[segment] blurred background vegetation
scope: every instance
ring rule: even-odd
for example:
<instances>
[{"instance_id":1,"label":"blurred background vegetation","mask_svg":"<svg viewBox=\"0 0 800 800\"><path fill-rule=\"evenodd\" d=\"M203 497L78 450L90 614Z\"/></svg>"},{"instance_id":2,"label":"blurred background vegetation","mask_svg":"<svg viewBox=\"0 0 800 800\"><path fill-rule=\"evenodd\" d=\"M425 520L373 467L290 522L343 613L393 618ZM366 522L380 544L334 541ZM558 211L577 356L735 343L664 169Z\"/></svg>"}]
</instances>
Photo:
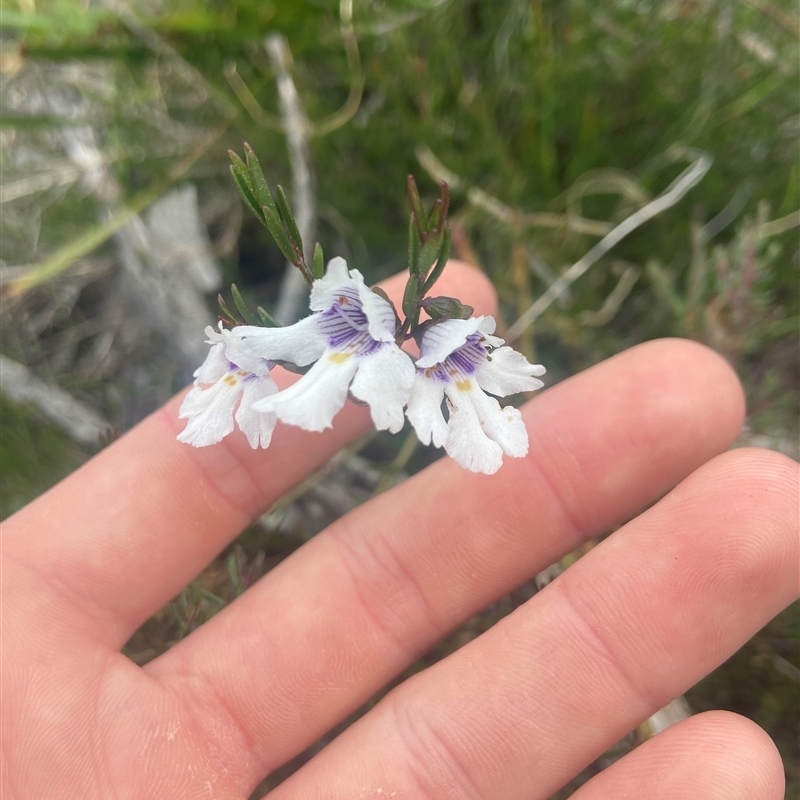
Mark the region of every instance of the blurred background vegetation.
<instances>
[{"instance_id":1,"label":"blurred background vegetation","mask_svg":"<svg viewBox=\"0 0 800 800\"><path fill-rule=\"evenodd\" d=\"M328 255L342 255L374 282L404 267L407 224L404 178L411 172L430 199L443 176L450 181L455 254L490 274L501 297L501 327L507 328L610 231L661 194L690 164L713 158L710 168L685 196L619 241L517 332L517 346L547 366L550 384L645 339L675 334L712 345L737 368L748 396L748 421L739 441L798 455L800 127L797 6L788 0L495 0L216 0L97 0L0 0L1 219L0 516L5 518L185 385L203 347L199 332L215 316L215 291L235 280L248 299L272 309L281 299L284 261L264 230L243 210L229 175L227 150L253 145L270 180L300 193L300 177L289 155L278 83L290 79L304 115L314 228ZM378 437L358 443L271 511L130 641L127 653L141 663L161 652L209 617L336 515L436 457L410 440ZM687 696L692 710L722 707L745 713L768 730L784 754L790 798L799 797L800 626L794 605ZM455 649L535 592L546 579L541 576L470 621L415 669ZM650 734L644 725L558 796ZM281 68L264 41L275 35L292 58ZM260 787L264 791L304 760L307 754Z\"/></svg>"}]
</instances>

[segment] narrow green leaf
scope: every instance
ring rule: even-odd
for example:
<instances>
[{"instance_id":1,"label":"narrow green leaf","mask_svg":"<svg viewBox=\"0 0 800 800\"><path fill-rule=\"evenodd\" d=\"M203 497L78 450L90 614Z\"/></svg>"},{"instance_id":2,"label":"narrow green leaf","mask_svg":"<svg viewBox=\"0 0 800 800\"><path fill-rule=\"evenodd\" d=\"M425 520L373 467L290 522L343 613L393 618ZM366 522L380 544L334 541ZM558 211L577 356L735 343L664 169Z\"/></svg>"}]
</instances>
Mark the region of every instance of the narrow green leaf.
<instances>
[{"instance_id":1,"label":"narrow green leaf","mask_svg":"<svg viewBox=\"0 0 800 800\"><path fill-rule=\"evenodd\" d=\"M262 307L258 305L256 312L261 321L262 325L266 327L281 327L279 323Z\"/></svg>"},{"instance_id":2,"label":"narrow green leaf","mask_svg":"<svg viewBox=\"0 0 800 800\"><path fill-rule=\"evenodd\" d=\"M249 144L245 143L244 147L250 181L255 198L260 208L265 206L277 214L277 208L273 197L270 191L257 157L255 153Z\"/></svg>"},{"instance_id":3,"label":"narrow green leaf","mask_svg":"<svg viewBox=\"0 0 800 800\"><path fill-rule=\"evenodd\" d=\"M235 305L245 322L251 325L260 325L258 318L248 308L238 288L235 284L231 284L231 294Z\"/></svg>"},{"instance_id":4,"label":"narrow green leaf","mask_svg":"<svg viewBox=\"0 0 800 800\"><path fill-rule=\"evenodd\" d=\"M451 246L451 233L448 225L444 230L436 263L434 267L426 281L422 294L425 295L429 292L441 275L447 263L449 257Z\"/></svg>"},{"instance_id":5,"label":"narrow green leaf","mask_svg":"<svg viewBox=\"0 0 800 800\"><path fill-rule=\"evenodd\" d=\"M289 237L294 245L299 257L303 258L303 245L302 238L293 213L285 193L281 185L276 185L276 203L282 219L288 230Z\"/></svg>"},{"instance_id":6,"label":"narrow green leaf","mask_svg":"<svg viewBox=\"0 0 800 800\"><path fill-rule=\"evenodd\" d=\"M264 223L284 256L292 263L296 263L297 255L281 222L277 213L265 206L261 208L264 218Z\"/></svg>"},{"instance_id":7,"label":"narrow green leaf","mask_svg":"<svg viewBox=\"0 0 800 800\"><path fill-rule=\"evenodd\" d=\"M406 186L409 199L417 228L421 239L428 233L427 219L414 177L410 173L407 177L407 182Z\"/></svg>"},{"instance_id":8,"label":"narrow green leaf","mask_svg":"<svg viewBox=\"0 0 800 800\"><path fill-rule=\"evenodd\" d=\"M243 200L248 207L260 221L264 224L264 216L258 204L247 179L235 165L230 165L231 173Z\"/></svg>"},{"instance_id":9,"label":"narrow green leaf","mask_svg":"<svg viewBox=\"0 0 800 800\"><path fill-rule=\"evenodd\" d=\"M443 238L443 234L430 235L423 245L420 251L418 263L418 272L423 278L428 275L429 270L437 260L437 257L440 251Z\"/></svg>"},{"instance_id":10,"label":"narrow green leaf","mask_svg":"<svg viewBox=\"0 0 800 800\"><path fill-rule=\"evenodd\" d=\"M443 180L440 185L440 196L442 201L438 220L435 227L439 230L443 230L446 225L449 208L449 203L450 199L449 192L449 185Z\"/></svg>"},{"instance_id":11,"label":"narrow green leaf","mask_svg":"<svg viewBox=\"0 0 800 800\"><path fill-rule=\"evenodd\" d=\"M316 280L321 279L324 275L324 259L322 247L318 241L314 247L312 263L312 277Z\"/></svg>"},{"instance_id":12,"label":"narrow green leaf","mask_svg":"<svg viewBox=\"0 0 800 800\"><path fill-rule=\"evenodd\" d=\"M236 152L232 150L228 150L229 157L232 163L232 167L243 174L248 182L250 181L248 168Z\"/></svg>"},{"instance_id":13,"label":"narrow green leaf","mask_svg":"<svg viewBox=\"0 0 800 800\"><path fill-rule=\"evenodd\" d=\"M432 231L438 231L441 212L443 208L443 204L441 198L437 198L432 206L428 216L428 228Z\"/></svg>"},{"instance_id":14,"label":"narrow green leaf","mask_svg":"<svg viewBox=\"0 0 800 800\"><path fill-rule=\"evenodd\" d=\"M238 323L242 322L239 316L234 313L228 306L222 294L220 293L217 298L220 309L224 317L225 317L234 323Z\"/></svg>"},{"instance_id":15,"label":"narrow green leaf","mask_svg":"<svg viewBox=\"0 0 800 800\"><path fill-rule=\"evenodd\" d=\"M254 187L249 172L248 168L239 156L233 151L229 149L228 154L231 160L231 170L238 185L243 184L249 197L256 198Z\"/></svg>"},{"instance_id":16,"label":"narrow green leaf","mask_svg":"<svg viewBox=\"0 0 800 800\"><path fill-rule=\"evenodd\" d=\"M415 223L415 218L412 211L409 218L408 243L408 269L410 274L419 274L418 270L419 260L419 240Z\"/></svg>"},{"instance_id":17,"label":"narrow green leaf","mask_svg":"<svg viewBox=\"0 0 800 800\"><path fill-rule=\"evenodd\" d=\"M419 299L420 277L417 275L410 275L404 294L402 305L403 312L407 318L412 318L414 314L418 310L417 306Z\"/></svg>"}]
</instances>

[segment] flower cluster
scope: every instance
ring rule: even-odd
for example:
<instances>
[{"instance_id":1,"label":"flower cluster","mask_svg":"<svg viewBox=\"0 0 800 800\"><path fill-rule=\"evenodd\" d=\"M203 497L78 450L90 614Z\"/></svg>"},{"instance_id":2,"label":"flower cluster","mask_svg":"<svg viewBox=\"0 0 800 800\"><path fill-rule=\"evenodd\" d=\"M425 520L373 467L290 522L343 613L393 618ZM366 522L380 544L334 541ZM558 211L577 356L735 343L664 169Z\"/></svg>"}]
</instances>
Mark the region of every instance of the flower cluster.
<instances>
[{"instance_id":1,"label":"flower cluster","mask_svg":"<svg viewBox=\"0 0 800 800\"><path fill-rule=\"evenodd\" d=\"M420 354L416 361L396 343L399 321L391 301L367 287L360 272L348 269L344 259L332 258L323 277L313 281L310 299L311 315L287 327L237 326L231 329L206 329L211 349L204 364L195 372L195 384L186 397L178 414L189 421L179 440L198 447L216 443L232 431L236 422L254 448L268 446L277 420L315 432L328 428L350 395L368 406L376 429L399 432L407 416L422 443L443 447L454 460L471 471L494 474L501 466L503 454L519 458L528 452L528 435L519 411L511 406L501 407L496 397L538 389L544 384L536 378L545 372L493 335L496 322L488 316L431 320L417 327ZM277 362L311 368L289 387L280 392L269 374Z\"/></svg>"},{"instance_id":2,"label":"flower cluster","mask_svg":"<svg viewBox=\"0 0 800 800\"><path fill-rule=\"evenodd\" d=\"M310 289L310 316L283 328L262 308L250 312L235 286L230 287L237 314L219 297L223 314L218 331L206 328L210 350L180 408L179 416L189 422L177 439L198 448L217 443L239 426L253 448L268 447L277 421L315 432L328 428L349 397L368 406L376 429L398 433L408 418L422 443L442 447L456 462L471 471L490 474L500 469L503 455L522 458L528 451L528 435L519 411L512 406L502 407L496 398L540 388L544 367L532 364L494 335L495 321L489 316L472 317L472 309L454 298L428 296L446 266L451 241L447 220L450 193L444 182L430 211L425 210L412 175L406 183L410 204L408 278L402 302L403 321L385 292L367 287L359 271L349 270L343 258L333 258L325 269L321 246L316 244L310 266L288 199L279 185L273 198L254 152L245 144L245 161L231 151L232 174L244 202L265 227L289 262L299 269ZM279 364L304 374L292 385L280 392L269 373ZM401 347L413 338L421 351L416 360ZM420 321L423 309L430 319Z\"/></svg>"}]
</instances>

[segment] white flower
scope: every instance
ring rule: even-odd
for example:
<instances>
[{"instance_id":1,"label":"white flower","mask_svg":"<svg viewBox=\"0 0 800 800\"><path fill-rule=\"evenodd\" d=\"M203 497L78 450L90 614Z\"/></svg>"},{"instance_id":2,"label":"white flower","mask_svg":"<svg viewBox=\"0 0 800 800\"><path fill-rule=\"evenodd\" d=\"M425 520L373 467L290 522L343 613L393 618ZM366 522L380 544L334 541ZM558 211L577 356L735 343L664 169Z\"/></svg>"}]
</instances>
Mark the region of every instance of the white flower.
<instances>
[{"instance_id":1,"label":"white flower","mask_svg":"<svg viewBox=\"0 0 800 800\"><path fill-rule=\"evenodd\" d=\"M343 258L334 258L329 262L325 276L313 283L309 306L315 313L293 325L281 328L264 328L241 326L233 331L241 345L255 355L272 360L291 362L300 366L314 364L294 385L253 405L256 411L275 414L284 422L314 431L320 431L332 425L333 418L344 405L348 392L368 405L376 428L396 433L403 427L405 406L414 380L414 367L410 357L395 344L395 313L390 303L369 289L357 269L349 271Z\"/></svg>"},{"instance_id":2,"label":"white flower","mask_svg":"<svg viewBox=\"0 0 800 800\"><path fill-rule=\"evenodd\" d=\"M443 447L456 462L471 471L492 474L501 467L503 453L516 458L528 453L528 435L519 411L510 405L502 409L497 400L485 393L501 396L540 388L544 384L534 376L545 374L545 367L530 364L523 355L504 345L503 340L491 335L496 327L494 319L487 316L465 320L451 319L434 324L423 335L414 384L408 404L407 415L422 443ZM446 396L450 417L445 421L441 403Z\"/></svg>"},{"instance_id":3,"label":"white flower","mask_svg":"<svg viewBox=\"0 0 800 800\"><path fill-rule=\"evenodd\" d=\"M186 396L179 410L179 418L189 420L187 427L177 436L178 440L199 448L219 442L234 429L234 421L245 434L252 448L268 447L277 419L275 413L261 413L254 411L252 404L277 392L277 387L269 373L274 364L242 348L232 331L220 328L218 332L207 326L206 332L211 349L204 363L195 372L194 386Z\"/></svg>"}]
</instances>

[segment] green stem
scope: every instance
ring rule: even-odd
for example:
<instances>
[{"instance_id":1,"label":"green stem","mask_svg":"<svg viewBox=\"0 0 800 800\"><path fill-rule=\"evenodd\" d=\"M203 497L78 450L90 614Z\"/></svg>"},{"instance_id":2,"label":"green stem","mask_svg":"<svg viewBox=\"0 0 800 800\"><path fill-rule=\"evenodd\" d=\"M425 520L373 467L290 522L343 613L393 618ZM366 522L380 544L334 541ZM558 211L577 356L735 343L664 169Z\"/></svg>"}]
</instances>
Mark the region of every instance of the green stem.
<instances>
[{"instance_id":1,"label":"green stem","mask_svg":"<svg viewBox=\"0 0 800 800\"><path fill-rule=\"evenodd\" d=\"M411 317L407 317L404 321L396 337L396 342L399 347L403 347L402 346L408 338L409 331L411 326Z\"/></svg>"}]
</instances>

